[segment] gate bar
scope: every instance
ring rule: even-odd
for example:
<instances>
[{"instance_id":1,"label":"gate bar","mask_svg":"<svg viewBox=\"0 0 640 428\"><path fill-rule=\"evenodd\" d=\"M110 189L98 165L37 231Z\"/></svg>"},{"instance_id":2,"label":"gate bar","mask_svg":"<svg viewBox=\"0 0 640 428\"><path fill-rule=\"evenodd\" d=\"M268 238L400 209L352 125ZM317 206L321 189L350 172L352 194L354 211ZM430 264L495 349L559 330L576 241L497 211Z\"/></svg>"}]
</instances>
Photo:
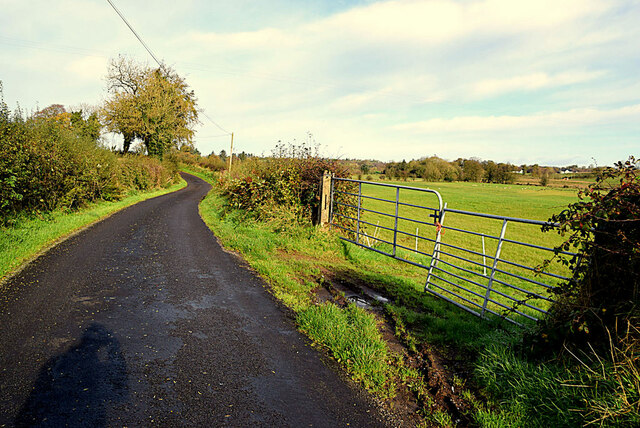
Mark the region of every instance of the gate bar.
<instances>
[{"instance_id":1,"label":"gate bar","mask_svg":"<svg viewBox=\"0 0 640 428\"><path fill-rule=\"evenodd\" d=\"M508 221L506 218L503 221L500 237L496 251L489 281L482 309L482 317L484 317L488 301L490 296L491 288L493 284L496 268L498 264L504 238Z\"/></svg>"}]
</instances>

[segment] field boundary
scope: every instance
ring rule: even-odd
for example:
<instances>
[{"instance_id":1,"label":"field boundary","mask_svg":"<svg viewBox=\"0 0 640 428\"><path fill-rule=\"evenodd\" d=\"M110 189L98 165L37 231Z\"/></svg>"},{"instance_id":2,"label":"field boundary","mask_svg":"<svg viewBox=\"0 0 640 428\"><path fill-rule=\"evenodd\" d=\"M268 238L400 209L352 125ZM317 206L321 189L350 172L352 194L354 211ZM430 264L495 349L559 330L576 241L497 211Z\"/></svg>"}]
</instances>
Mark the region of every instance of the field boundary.
<instances>
[{"instance_id":1,"label":"field boundary","mask_svg":"<svg viewBox=\"0 0 640 428\"><path fill-rule=\"evenodd\" d=\"M448 208L439 192L430 189L343 178L331 177L329 215L329 227L337 229L342 240L428 271L424 290L481 318L499 317L518 325L538 321L553 301L554 290L559 283L572 280L569 272L551 272L543 263L556 253L556 249L524 240L517 232L507 235L508 226L536 227L541 237L542 227L557 226L549 222ZM457 221L462 217L473 218L473 222L484 223L488 229L459 226ZM435 238L419 233L420 227L435 230ZM387 189L387 197L377 194L374 189ZM419 196L420 203L406 196L410 193ZM419 242L430 246L428 251L419 249ZM410 247L407 241L415 239L415 245ZM475 247L474 239L481 243L481 248ZM575 256L572 252L562 251L564 255ZM528 237L535 237L536 233L528 231ZM430 205L425 201L431 196ZM488 251L486 241L490 241Z\"/></svg>"}]
</instances>

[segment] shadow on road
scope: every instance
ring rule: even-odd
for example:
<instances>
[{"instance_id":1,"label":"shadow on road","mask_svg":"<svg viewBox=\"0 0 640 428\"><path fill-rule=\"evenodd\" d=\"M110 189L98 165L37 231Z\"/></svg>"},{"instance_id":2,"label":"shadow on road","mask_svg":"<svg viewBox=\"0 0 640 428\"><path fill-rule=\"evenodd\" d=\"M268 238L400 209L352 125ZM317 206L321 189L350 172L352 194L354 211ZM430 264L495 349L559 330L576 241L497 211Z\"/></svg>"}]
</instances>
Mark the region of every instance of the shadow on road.
<instances>
[{"instance_id":1,"label":"shadow on road","mask_svg":"<svg viewBox=\"0 0 640 428\"><path fill-rule=\"evenodd\" d=\"M128 394L127 373L126 363L122 355L119 342L104 326L94 323L85 330L80 343L63 354L51 358L42 368L29 397L22 407L14 422L17 427L40 426L103 427L107 425L106 406L125 400Z\"/></svg>"}]
</instances>

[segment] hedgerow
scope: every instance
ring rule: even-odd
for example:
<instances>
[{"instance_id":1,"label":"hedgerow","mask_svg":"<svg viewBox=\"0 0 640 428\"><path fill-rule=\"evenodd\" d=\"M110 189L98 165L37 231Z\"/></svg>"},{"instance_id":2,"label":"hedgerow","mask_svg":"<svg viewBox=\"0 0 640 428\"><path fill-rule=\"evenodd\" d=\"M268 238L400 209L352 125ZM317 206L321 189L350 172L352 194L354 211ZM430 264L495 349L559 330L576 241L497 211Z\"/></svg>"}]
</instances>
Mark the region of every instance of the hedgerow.
<instances>
[{"instance_id":1,"label":"hedgerow","mask_svg":"<svg viewBox=\"0 0 640 428\"><path fill-rule=\"evenodd\" d=\"M206 157L192 152L190 147L185 145L181 149L170 154L170 157L181 163L191 166L196 166L201 168L205 168L211 171L221 171L225 169L226 165L225 161L215 154L213 153Z\"/></svg>"},{"instance_id":2,"label":"hedgerow","mask_svg":"<svg viewBox=\"0 0 640 428\"><path fill-rule=\"evenodd\" d=\"M242 163L235 171L233 176L221 175L220 181L230 208L244 210L259 220L307 223L316 221L319 202L319 185L325 171L329 171L338 177L348 177L348 171L336 160L320 156L317 149L303 144L299 146L289 145L277 145L272 157L259 159L252 158Z\"/></svg>"},{"instance_id":3,"label":"hedgerow","mask_svg":"<svg viewBox=\"0 0 640 428\"><path fill-rule=\"evenodd\" d=\"M116 200L132 191L144 190L167 185L177 176L177 165L141 156L130 155L122 157L102 147L99 141L99 134L86 132L87 124L96 118L78 119L82 112L67 113L62 106L52 106L25 119L19 110L12 114L2 99L0 89L0 225L22 213L46 212L59 208L74 209L88 202L99 200Z\"/></svg>"},{"instance_id":4,"label":"hedgerow","mask_svg":"<svg viewBox=\"0 0 640 428\"><path fill-rule=\"evenodd\" d=\"M574 278L560 285L556 290L557 298L541 330L546 347L557 348L563 344L583 349L594 347L608 350L611 340L617 342L617 329L624 330L629 323L634 331L640 326L640 173L638 161L631 157L627 162L617 162L616 167L603 169L595 183L579 193L580 201L572 204L565 210L551 218L551 222L560 224L559 230L566 238L563 244L556 249L557 259L574 272ZM575 251L575 256L567 255L566 251Z\"/></svg>"}]
</instances>

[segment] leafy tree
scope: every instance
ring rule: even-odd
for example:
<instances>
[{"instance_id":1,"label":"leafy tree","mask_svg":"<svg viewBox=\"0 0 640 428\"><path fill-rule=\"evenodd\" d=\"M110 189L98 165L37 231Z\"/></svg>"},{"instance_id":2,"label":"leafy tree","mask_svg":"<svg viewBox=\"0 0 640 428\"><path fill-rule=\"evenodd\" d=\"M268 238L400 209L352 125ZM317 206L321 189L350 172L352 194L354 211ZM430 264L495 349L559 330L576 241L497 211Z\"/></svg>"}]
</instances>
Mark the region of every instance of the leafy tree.
<instances>
[{"instance_id":1,"label":"leafy tree","mask_svg":"<svg viewBox=\"0 0 640 428\"><path fill-rule=\"evenodd\" d=\"M123 137L123 151L127 152L135 139L139 138L143 143L149 155L160 157L172 147L178 148L183 144L192 145L193 126L198 123L198 112L195 94L175 71L165 66L155 69L144 67L124 58L120 57L111 61L107 76L108 87L111 97L104 105L102 111L102 119L108 131L120 133Z\"/></svg>"},{"instance_id":2,"label":"leafy tree","mask_svg":"<svg viewBox=\"0 0 640 428\"><path fill-rule=\"evenodd\" d=\"M464 181L481 182L485 171L480 161L476 159L465 159L462 163L463 177Z\"/></svg>"},{"instance_id":3,"label":"leafy tree","mask_svg":"<svg viewBox=\"0 0 640 428\"><path fill-rule=\"evenodd\" d=\"M67 112L63 105L59 104L53 104L41 110L40 110L33 115L32 119L38 121L50 121L55 122L62 126L66 128L71 128L71 114Z\"/></svg>"},{"instance_id":4,"label":"leafy tree","mask_svg":"<svg viewBox=\"0 0 640 428\"><path fill-rule=\"evenodd\" d=\"M541 170L539 165L537 164L535 164L531 166L531 173L533 177L540 177L541 173Z\"/></svg>"},{"instance_id":5,"label":"leafy tree","mask_svg":"<svg viewBox=\"0 0 640 428\"><path fill-rule=\"evenodd\" d=\"M409 176L409 170L407 162L403 159L399 166L399 173L401 178L406 182Z\"/></svg>"},{"instance_id":6,"label":"leafy tree","mask_svg":"<svg viewBox=\"0 0 640 428\"><path fill-rule=\"evenodd\" d=\"M93 112L87 115L83 110L72 111L70 118L71 125L80 136L89 138L96 143L100 138L102 125L99 120L97 112Z\"/></svg>"},{"instance_id":7,"label":"leafy tree","mask_svg":"<svg viewBox=\"0 0 640 428\"><path fill-rule=\"evenodd\" d=\"M545 171L541 176L540 178L540 182L541 186L545 187L548 185L549 181L549 173Z\"/></svg>"},{"instance_id":8,"label":"leafy tree","mask_svg":"<svg viewBox=\"0 0 640 428\"><path fill-rule=\"evenodd\" d=\"M492 161L486 161L483 166L485 171L484 174L484 181L492 183L506 184L515 182L515 177L512 171L514 169L513 165L509 164L501 163L497 164Z\"/></svg>"},{"instance_id":9,"label":"leafy tree","mask_svg":"<svg viewBox=\"0 0 640 428\"><path fill-rule=\"evenodd\" d=\"M88 138L96 143L100 139L102 126L99 120L97 113L93 112L89 114L81 110L68 112L62 104L53 104L33 114L33 116L28 120L38 122L46 122L52 125L58 126L73 131L79 137Z\"/></svg>"},{"instance_id":10,"label":"leafy tree","mask_svg":"<svg viewBox=\"0 0 640 428\"><path fill-rule=\"evenodd\" d=\"M398 164L396 163L391 162L386 164L384 170L383 169L383 174L390 179L394 179L398 177L399 176L398 169Z\"/></svg>"},{"instance_id":11,"label":"leafy tree","mask_svg":"<svg viewBox=\"0 0 640 428\"><path fill-rule=\"evenodd\" d=\"M111 100L107 100L102 110L102 120L107 131L120 133L123 137L123 153L127 153L130 150L132 142L137 138L141 138L140 134L142 118L141 110L137 106L136 96L130 94L116 93Z\"/></svg>"},{"instance_id":12,"label":"leafy tree","mask_svg":"<svg viewBox=\"0 0 640 428\"><path fill-rule=\"evenodd\" d=\"M421 170L421 176L427 181L433 181L431 182L440 181L443 179L443 173L439 167L438 162L431 158L424 161Z\"/></svg>"},{"instance_id":13,"label":"leafy tree","mask_svg":"<svg viewBox=\"0 0 640 428\"><path fill-rule=\"evenodd\" d=\"M192 145L186 144L182 144L179 150L182 152L186 152L191 153L199 157L203 156L202 155L200 151L195 147Z\"/></svg>"}]
</instances>

